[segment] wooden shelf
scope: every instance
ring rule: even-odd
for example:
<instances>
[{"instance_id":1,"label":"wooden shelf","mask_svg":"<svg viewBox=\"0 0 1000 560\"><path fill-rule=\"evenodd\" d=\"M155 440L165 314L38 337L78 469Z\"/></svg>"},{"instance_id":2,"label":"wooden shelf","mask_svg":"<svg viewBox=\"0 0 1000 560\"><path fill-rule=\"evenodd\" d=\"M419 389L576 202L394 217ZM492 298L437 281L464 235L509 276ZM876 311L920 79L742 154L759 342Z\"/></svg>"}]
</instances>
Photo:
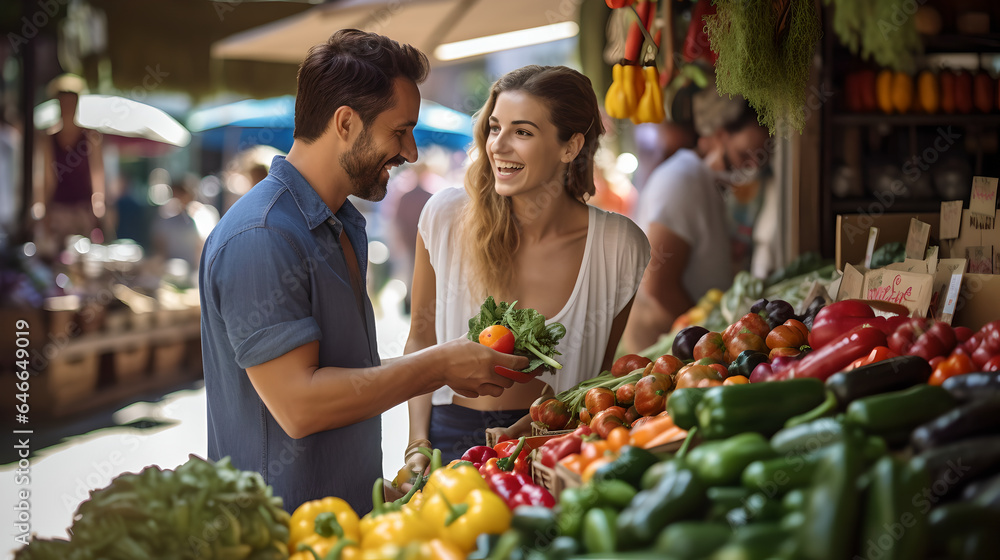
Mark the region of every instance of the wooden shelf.
<instances>
[{"instance_id":1,"label":"wooden shelf","mask_svg":"<svg viewBox=\"0 0 1000 560\"><path fill-rule=\"evenodd\" d=\"M973 35L943 34L944 35L922 36L926 54L941 53L1000 53L1000 34Z\"/></svg>"},{"instance_id":2,"label":"wooden shelf","mask_svg":"<svg viewBox=\"0 0 1000 560\"><path fill-rule=\"evenodd\" d=\"M165 344L180 342L200 337L200 323L196 321L181 324L157 327L139 331L124 331L118 334L103 332L85 335L71 340L59 351L59 358L68 359L87 354L102 354L137 345L154 343Z\"/></svg>"},{"instance_id":3,"label":"wooden shelf","mask_svg":"<svg viewBox=\"0 0 1000 560\"><path fill-rule=\"evenodd\" d=\"M835 214L854 214L858 213L868 212L869 207L875 204L885 213L912 213L939 212L942 201L937 199L904 199L896 198L890 208L884 208L878 200L873 197L869 198L832 198L831 209Z\"/></svg>"},{"instance_id":4,"label":"wooden shelf","mask_svg":"<svg viewBox=\"0 0 1000 560\"><path fill-rule=\"evenodd\" d=\"M832 124L844 126L875 126L879 125L902 126L969 126L996 127L1000 126L1000 113L982 114L939 114L929 115L923 114L889 115L877 113L833 113L830 120Z\"/></svg>"}]
</instances>

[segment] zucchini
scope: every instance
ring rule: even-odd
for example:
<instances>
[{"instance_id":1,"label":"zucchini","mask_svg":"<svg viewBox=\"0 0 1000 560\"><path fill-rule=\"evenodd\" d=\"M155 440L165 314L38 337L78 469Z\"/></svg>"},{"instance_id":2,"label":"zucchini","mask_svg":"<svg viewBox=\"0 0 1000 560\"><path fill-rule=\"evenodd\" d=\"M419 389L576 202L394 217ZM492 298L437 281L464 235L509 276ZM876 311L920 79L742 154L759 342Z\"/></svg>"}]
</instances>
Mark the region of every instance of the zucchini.
<instances>
[{"instance_id":1,"label":"zucchini","mask_svg":"<svg viewBox=\"0 0 1000 560\"><path fill-rule=\"evenodd\" d=\"M835 394L841 408L845 408L852 402L861 398L881 393L901 390L927 382L933 372L927 361L918 356L901 356L857 368L853 370L836 373L826 381L827 388Z\"/></svg>"}]
</instances>

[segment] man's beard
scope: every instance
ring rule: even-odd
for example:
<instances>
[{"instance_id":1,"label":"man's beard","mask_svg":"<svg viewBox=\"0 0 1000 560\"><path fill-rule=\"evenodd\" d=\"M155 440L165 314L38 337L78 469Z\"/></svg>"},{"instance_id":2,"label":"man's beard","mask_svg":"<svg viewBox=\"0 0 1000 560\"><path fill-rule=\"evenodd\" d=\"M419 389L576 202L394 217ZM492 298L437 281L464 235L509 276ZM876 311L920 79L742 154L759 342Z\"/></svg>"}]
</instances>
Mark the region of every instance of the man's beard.
<instances>
[{"instance_id":1,"label":"man's beard","mask_svg":"<svg viewBox=\"0 0 1000 560\"><path fill-rule=\"evenodd\" d=\"M392 162L401 164L404 160L399 156L389 158L375 150L370 132L366 126L361 132L353 147L346 153L341 156L340 163L347 173L353 184L355 196L368 201L377 202L381 200L386 196L388 179L383 180L380 175L386 164Z\"/></svg>"}]
</instances>

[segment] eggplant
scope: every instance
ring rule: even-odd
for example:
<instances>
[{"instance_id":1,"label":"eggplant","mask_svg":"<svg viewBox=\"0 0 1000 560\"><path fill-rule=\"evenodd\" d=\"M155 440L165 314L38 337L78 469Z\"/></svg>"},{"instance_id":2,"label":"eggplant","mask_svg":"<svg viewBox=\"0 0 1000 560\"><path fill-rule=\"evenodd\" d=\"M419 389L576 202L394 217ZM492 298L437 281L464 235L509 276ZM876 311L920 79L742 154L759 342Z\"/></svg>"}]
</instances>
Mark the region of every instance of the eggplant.
<instances>
[{"instance_id":1,"label":"eggplant","mask_svg":"<svg viewBox=\"0 0 1000 560\"><path fill-rule=\"evenodd\" d=\"M685 328L678 332L673 341L671 353L676 357L682 360L689 360L693 359L693 349L701 337L709 332L705 327L694 325Z\"/></svg>"},{"instance_id":2,"label":"eggplant","mask_svg":"<svg viewBox=\"0 0 1000 560\"><path fill-rule=\"evenodd\" d=\"M952 393L953 397L960 402L966 402L994 395L1000 394L1000 372L977 372L953 376L943 382L942 387Z\"/></svg>"},{"instance_id":3,"label":"eggplant","mask_svg":"<svg viewBox=\"0 0 1000 560\"><path fill-rule=\"evenodd\" d=\"M951 444L930 449L913 457L911 461L913 468L927 470L931 477L935 501L954 496L970 483L978 479L1000 472L1000 435L970 438Z\"/></svg>"},{"instance_id":4,"label":"eggplant","mask_svg":"<svg viewBox=\"0 0 1000 560\"><path fill-rule=\"evenodd\" d=\"M951 443L974 436L983 435L1000 434L1000 394L993 394L987 398L976 400L959 407L915 429L911 436L911 442L916 452L921 452L927 449Z\"/></svg>"},{"instance_id":5,"label":"eggplant","mask_svg":"<svg viewBox=\"0 0 1000 560\"><path fill-rule=\"evenodd\" d=\"M931 375L932 369L926 360L918 356L899 356L833 375L826 381L826 385L836 396L842 409L852 402L861 398L887 392L897 391L927 382Z\"/></svg>"},{"instance_id":6,"label":"eggplant","mask_svg":"<svg viewBox=\"0 0 1000 560\"><path fill-rule=\"evenodd\" d=\"M976 481L968 485L962 493L962 500L976 503L982 506L1000 510L1000 473L991 477Z\"/></svg>"}]
</instances>

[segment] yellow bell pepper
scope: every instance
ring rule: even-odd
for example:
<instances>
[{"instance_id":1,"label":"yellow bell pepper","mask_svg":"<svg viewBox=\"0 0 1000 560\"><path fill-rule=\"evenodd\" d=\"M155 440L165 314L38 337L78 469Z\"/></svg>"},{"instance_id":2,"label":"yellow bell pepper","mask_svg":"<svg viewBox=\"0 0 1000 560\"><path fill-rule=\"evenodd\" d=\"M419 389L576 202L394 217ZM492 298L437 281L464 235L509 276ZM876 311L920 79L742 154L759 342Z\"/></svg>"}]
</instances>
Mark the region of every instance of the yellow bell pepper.
<instances>
[{"instance_id":1,"label":"yellow bell pepper","mask_svg":"<svg viewBox=\"0 0 1000 560\"><path fill-rule=\"evenodd\" d=\"M403 509L379 515L370 514L361 520L361 544L363 550L382 548L387 545L404 546L410 543L426 541L435 537L437 532L435 528L417 511L412 509Z\"/></svg>"},{"instance_id":2,"label":"yellow bell pepper","mask_svg":"<svg viewBox=\"0 0 1000 560\"><path fill-rule=\"evenodd\" d=\"M405 546L387 545L377 548L363 549L359 560L464 560L466 555L452 544L440 539L434 539L424 542L415 542Z\"/></svg>"},{"instance_id":3,"label":"yellow bell pepper","mask_svg":"<svg viewBox=\"0 0 1000 560\"><path fill-rule=\"evenodd\" d=\"M469 464L458 464L451 467L445 467L434 471L428 479L423 489L424 499L424 508L431 497L441 493L453 504L463 500L473 489L488 490L488 486L477 469Z\"/></svg>"},{"instance_id":4,"label":"yellow bell pepper","mask_svg":"<svg viewBox=\"0 0 1000 560\"><path fill-rule=\"evenodd\" d=\"M332 547L341 539L350 539L357 542L360 537L358 516L345 500L334 497L327 497L322 499L310 501L302 504L294 511L289 522L289 551L291 555L298 551L298 544L307 540L314 547L321 546L327 550Z\"/></svg>"},{"instance_id":5,"label":"yellow bell pepper","mask_svg":"<svg viewBox=\"0 0 1000 560\"><path fill-rule=\"evenodd\" d=\"M639 123L658 123L665 119L665 113L663 104L662 93L659 87L659 78L657 70L655 66L647 66L642 69L646 80L646 85L644 93L638 104L635 114L634 122Z\"/></svg>"},{"instance_id":6,"label":"yellow bell pepper","mask_svg":"<svg viewBox=\"0 0 1000 560\"><path fill-rule=\"evenodd\" d=\"M623 119L628 118L627 105L623 85L623 66L620 64L614 64L612 71L613 80L606 94L605 101L605 110L609 117L619 119Z\"/></svg>"},{"instance_id":7,"label":"yellow bell pepper","mask_svg":"<svg viewBox=\"0 0 1000 560\"><path fill-rule=\"evenodd\" d=\"M318 535L313 535L299 542L299 551L290 556L289 560L359 560L361 552L356 541L349 539L342 539L335 544L331 544L329 540L323 538Z\"/></svg>"},{"instance_id":8,"label":"yellow bell pepper","mask_svg":"<svg viewBox=\"0 0 1000 560\"><path fill-rule=\"evenodd\" d=\"M511 513L502 499L489 490L476 488L463 495L460 500L454 502L446 498L444 491L428 495L420 513L438 530L438 535L443 539L457 546L465 555L476 549L476 540L479 534L501 534L510 528Z\"/></svg>"},{"instance_id":9,"label":"yellow bell pepper","mask_svg":"<svg viewBox=\"0 0 1000 560\"><path fill-rule=\"evenodd\" d=\"M623 88L626 106L625 105L626 116L630 118L634 118L638 109L640 101L640 93L636 88L637 78L637 73L641 72L641 68L634 65L625 65L623 71L623 77L622 88ZM641 80L641 75L637 79Z\"/></svg>"}]
</instances>

